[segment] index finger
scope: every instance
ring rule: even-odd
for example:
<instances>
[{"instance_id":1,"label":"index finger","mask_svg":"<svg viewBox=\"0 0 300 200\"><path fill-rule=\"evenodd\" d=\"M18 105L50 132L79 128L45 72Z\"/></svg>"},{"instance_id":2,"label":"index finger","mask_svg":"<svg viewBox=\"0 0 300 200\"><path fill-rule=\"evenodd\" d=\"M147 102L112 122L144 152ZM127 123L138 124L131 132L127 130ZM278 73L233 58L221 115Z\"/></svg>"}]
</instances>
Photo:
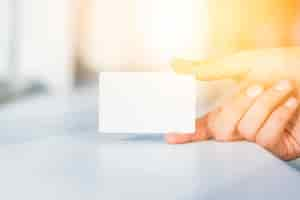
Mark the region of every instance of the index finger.
<instances>
[{"instance_id":1,"label":"index finger","mask_svg":"<svg viewBox=\"0 0 300 200\"><path fill-rule=\"evenodd\" d=\"M237 67L236 65L232 65L227 63L217 62L213 62L208 60L200 61L193 61L182 59L174 59L171 64L172 67L175 72L181 74L190 74L195 75L198 80L208 81L211 80L233 79L239 78L248 72L247 68L243 67Z\"/></svg>"}]
</instances>

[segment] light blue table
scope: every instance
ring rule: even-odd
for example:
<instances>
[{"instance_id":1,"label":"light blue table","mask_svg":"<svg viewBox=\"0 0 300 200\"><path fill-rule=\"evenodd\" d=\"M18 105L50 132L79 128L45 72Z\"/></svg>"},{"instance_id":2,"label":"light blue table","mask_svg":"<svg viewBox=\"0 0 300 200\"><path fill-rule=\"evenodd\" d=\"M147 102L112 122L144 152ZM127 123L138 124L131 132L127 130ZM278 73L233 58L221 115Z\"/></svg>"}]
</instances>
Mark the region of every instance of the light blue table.
<instances>
[{"instance_id":1,"label":"light blue table","mask_svg":"<svg viewBox=\"0 0 300 200\"><path fill-rule=\"evenodd\" d=\"M0 199L11 200L27 199L36 200L96 199L111 200L141 200L160 199L169 200L222 199L272 199L300 199L300 173L296 168L300 169L299 160L289 164L279 160L255 145L248 143L223 143L207 142L175 146L168 145L163 142L162 136L148 135L98 135L97 130L97 93L95 88L87 88L76 92L70 96L53 97L49 96L32 97L0 108Z\"/></svg>"}]
</instances>

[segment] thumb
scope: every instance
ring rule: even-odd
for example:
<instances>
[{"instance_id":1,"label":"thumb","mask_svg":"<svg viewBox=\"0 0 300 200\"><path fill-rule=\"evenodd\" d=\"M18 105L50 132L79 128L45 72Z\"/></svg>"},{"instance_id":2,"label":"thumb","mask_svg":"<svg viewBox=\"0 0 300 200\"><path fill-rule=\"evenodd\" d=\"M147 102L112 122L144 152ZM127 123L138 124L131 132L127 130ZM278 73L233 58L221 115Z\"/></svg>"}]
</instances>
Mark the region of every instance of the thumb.
<instances>
[{"instance_id":1,"label":"thumb","mask_svg":"<svg viewBox=\"0 0 300 200\"><path fill-rule=\"evenodd\" d=\"M166 142L169 144L182 144L194 142L199 141L207 140L211 138L211 136L207 128L208 118L209 113L203 117L196 120L195 129L195 133L168 133L165 137Z\"/></svg>"},{"instance_id":2,"label":"thumb","mask_svg":"<svg viewBox=\"0 0 300 200\"><path fill-rule=\"evenodd\" d=\"M243 51L217 59L213 59L197 62L177 59L173 61L172 66L176 73L187 73L196 75L197 79L202 80L211 80L239 78L246 76L255 80L267 81L272 78L274 79L283 78L291 78L299 81L299 67L300 47L288 47L286 48L271 48L255 50Z\"/></svg>"},{"instance_id":3,"label":"thumb","mask_svg":"<svg viewBox=\"0 0 300 200\"><path fill-rule=\"evenodd\" d=\"M242 66L235 63L234 58L229 57L225 57L225 58L218 60L191 61L182 59L174 59L171 64L173 69L176 73L183 74L191 74L195 75L198 80L202 80L204 81L211 80L230 79L234 79L239 78L244 75L248 72L248 68L243 67L239 67Z\"/></svg>"}]
</instances>

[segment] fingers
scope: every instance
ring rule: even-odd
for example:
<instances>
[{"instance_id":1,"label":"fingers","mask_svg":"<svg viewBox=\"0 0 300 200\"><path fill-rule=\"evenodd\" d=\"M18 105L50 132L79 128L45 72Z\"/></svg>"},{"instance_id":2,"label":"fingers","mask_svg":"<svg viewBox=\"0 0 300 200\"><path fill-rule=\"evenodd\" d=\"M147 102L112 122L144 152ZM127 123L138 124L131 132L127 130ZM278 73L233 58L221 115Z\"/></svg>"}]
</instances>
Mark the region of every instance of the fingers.
<instances>
[{"instance_id":1,"label":"fingers","mask_svg":"<svg viewBox=\"0 0 300 200\"><path fill-rule=\"evenodd\" d=\"M238 96L224 106L222 108L219 113L215 118L213 122L209 124L210 131L211 131L215 138L215 139L223 141L230 141L237 140L241 138L239 134L237 134L236 127L239 122L248 109L253 103L258 96L263 92L263 87L259 85L255 85L250 87L245 91L241 92Z\"/></svg>"},{"instance_id":2,"label":"fingers","mask_svg":"<svg viewBox=\"0 0 300 200\"><path fill-rule=\"evenodd\" d=\"M232 65L224 63L222 63L222 60L218 62L210 61L211 60L197 62L180 59L176 59L172 61L171 65L173 69L176 73L183 74L195 74L197 79L205 81L210 80L214 80L227 79L237 78L247 73L248 71L249 70L244 67L236 67L236 65Z\"/></svg>"},{"instance_id":3,"label":"fingers","mask_svg":"<svg viewBox=\"0 0 300 200\"><path fill-rule=\"evenodd\" d=\"M197 137L196 136L197 133L189 134L182 134L172 133L168 133L165 137L166 142L169 144L182 144L189 143L193 141L193 137Z\"/></svg>"},{"instance_id":4,"label":"fingers","mask_svg":"<svg viewBox=\"0 0 300 200\"><path fill-rule=\"evenodd\" d=\"M250 79L257 80L264 82L268 82L273 76L273 80L280 78L287 77L298 80L298 74L299 68L298 59L300 55L300 47L296 47L292 48L273 48L263 49L251 51L244 51L233 54L222 58L214 59L207 60L198 62L183 60L176 60L172 62L172 66L174 70L178 73L182 73L195 74L199 80L216 80L228 78L230 79L234 78L238 78L244 75L249 75ZM270 72L273 75L270 78Z\"/></svg>"},{"instance_id":5,"label":"fingers","mask_svg":"<svg viewBox=\"0 0 300 200\"><path fill-rule=\"evenodd\" d=\"M267 118L278 105L280 105L293 90L292 84L288 81L284 80L277 83L277 84L266 91L260 96L257 99L242 118L238 126L238 132L246 139L250 141L255 141L256 134L263 124Z\"/></svg>"},{"instance_id":6,"label":"fingers","mask_svg":"<svg viewBox=\"0 0 300 200\"><path fill-rule=\"evenodd\" d=\"M210 63L199 65L199 67L194 69L193 74L196 74L196 78L199 80L208 81L213 80L232 79L239 79L242 77L246 76L249 71L249 67L244 67L244 65L233 65L224 63L221 61L222 62Z\"/></svg>"},{"instance_id":7,"label":"fingers","mask_svg":"<svg viewBox=\"0 0 300 200\"><path fill-rule=\"evenodd\" d=\"M193 74L196 69L201 66L206 64L207 61L193 61L182 59L174 59L173 61L172 59L171 65L173 69L176 73L183 74Z\"/></svg>"},{"instance_id":8,"label":"fingers","mask_svg":"<svg viewBox=\"0 0 300 200\"><path fill-rule=\"evenodd\" d=\"M289 99L285 101L285 103L277 108L270 116L267 120L264 125L259 131L256 137L256 143L272 151L276 146L279 142L285 132L284 133L285 128L294 115L299 105L299 104L298 100L294 97L290 97Z\"/></svg>"},{"instance_id":9,"label":"fingers","mask_svg":"<svg viewBox=\"0 0 300 200\"><path fill-rule=\"evenodd\" d=\"M172 144L181 144L193 142L198 141L205 140L210 138L210 135L207 129L207 123L208 115L207 115L202 118L196 120L196 129L195 133L191 134L186 134L170 133L165 136L165 139L167 143Z\"/></svg>"},{"instance_id":10,"label":"fingers","mask_svg":"<svg viewBox=\"0 0 300 200\"><path fill-rule=\"evenodd\" d=\"M299 146L300 146L300 109L298 109L297 113L296 113L294 118L291 121L289 125L288 129L292 136L296 141ZM300 97L300 85L298 85L297 96L299 99ZM300 147L299 149L299 154L300 152Z\"/></svg>"},{"instance_id":11,"label":"fingers","mask_svg":"<svg viewBox=\"0 0 300 200\"><path fill-rule=\"evenodd\" d=\"M250 70L258 65L265 65L272 62L273 58L269 61L267 60L271 57L268 55L272 55L275 53L274 50L264 50L266 51L259 50L254 51L246 51L240 52L221 58L208 60L201 62L196 62L184 60L177 59L172 62L172 68L178 73L182 73L195 74L199 80L214 80L238 78L242 76L247 74Z\"/></svg>"},{"instance_id":12,"label":"fingers","mask_svg":"<svg viewBox=\"0 0 300 200\"><path fill-rule=\"evenodd\" d=\"M289 127L289 132L290 132L292 136L295 140L299 146L299 154L300 152L300 109L299 112L298 112L294 121L291 125L290 129Z\"/></svg>"}]
</instances>

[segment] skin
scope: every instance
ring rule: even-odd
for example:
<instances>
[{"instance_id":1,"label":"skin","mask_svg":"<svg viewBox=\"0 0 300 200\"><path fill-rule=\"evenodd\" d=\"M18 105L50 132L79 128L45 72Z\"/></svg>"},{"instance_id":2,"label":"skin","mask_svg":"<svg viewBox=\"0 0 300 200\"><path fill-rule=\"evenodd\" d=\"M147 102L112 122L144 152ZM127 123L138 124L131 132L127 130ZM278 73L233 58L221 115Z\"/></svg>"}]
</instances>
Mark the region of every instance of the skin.
<instances>
[{"instance_id":1,"label":"skin","mask_svg":"<svg viewBox=\"0 0 300 200\"><path fill-rule=\"evenodd\" d=\"M241 51L233 54L217 58L200 61L193 61L178 59L173 60L172 67L175 72L181 74L193 74L200 80L206 81L224 79L246 79L255 82L259 82L263 84L270 84L282 79L292 80L300 85L299 67L300 65L300 46L294 46L296 47L276 48L264 48L256 50Z\"/></svg>"},{"instance_id":2,"label":"skin","mask_svg":"<svg viewBox=\"0 0 300 200\"><path fill-rule=\"evenodd\" d=\"M225 79L246 80L241 83L240 90L237 91L232 98L227 101L217 109L209 113L205 116L196 120L196 132L192 134L177 134L175 133L166 135L166 141L171 144L176 144L213 139L220 141L230 141L245 140L256 143L268 150L283 160L290 160L300 157L300 110L299 106L300 82L299 72L300 60L300 47L277 48L268 48L249 51L243 51L215 59L200 61L191 61L179 59L175 59L172 63L173 70L180 74L194 74L199 80L206 81Z\"/></svg>"},{"instance_id":3,"label":"skin","mask_svg":"<svg viewBox=\"0 0 300 200\"><path fill-rule=\"evenodd\" d=\"M221 142L232 141L245 140L256 143L280 158L284 160L291 160L300 157L300 122L299 101L297 97L297 88L293 82L286 80L281 80L268 87L264 87L259 84L251 84L237 92L237 94L228 101L215 110L209 113L203 117L196 120L196 132L191 134L184 134L170 133L166 135L166 141L170 144L180 144L214 139Z\"/></svg>"}]
</instances>

